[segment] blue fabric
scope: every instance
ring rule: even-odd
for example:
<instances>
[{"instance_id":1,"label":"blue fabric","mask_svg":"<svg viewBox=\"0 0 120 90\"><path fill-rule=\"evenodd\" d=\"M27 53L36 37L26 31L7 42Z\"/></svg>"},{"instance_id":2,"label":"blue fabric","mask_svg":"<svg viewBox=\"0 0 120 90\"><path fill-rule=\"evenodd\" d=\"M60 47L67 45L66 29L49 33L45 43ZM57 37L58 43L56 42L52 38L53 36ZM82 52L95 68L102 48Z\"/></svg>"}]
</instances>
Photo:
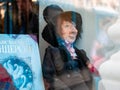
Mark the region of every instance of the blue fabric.
<instances>
[{"instance_id":1,"label":"blue fabric","mask_svg":"<svg viewBox=\"0 0 120 90\"><path fill-rule=\"evenodd\" d=\"M60 46L64 45L65 47L65 41L58 36L57 37L58 45Z\"/></svg>"},{"instance_id":2,"label":"blue fabric","mask_svg":"<svg viewBox=\"0 0 120 90\"><path fill-rule=\"evenodd\" d=\"M80 66L78 66L78 62L75 60L73 60L70 54L70 52L67 48L67 43L64 41L66 40L64 40L58 36L57 37L58 45L61 46L66 49L66 51L68 55L67 54L68 60L65 65L65 69L68 70L78 70L76 69ZM71 46L73 49L73 45L74 45L72 42Z\"/></svg>"},{"instance_id":3,"label":"blue fabric","mask_svg":"<svg viewBox=\"0 0 120 90\"><path fill-rule=\"evenodd\" d=\"M74 43L70 43L64 40L58 36L57 37L58 45L60 46L64 46L68 51L69 52L71 57L73 58L71 59L76 59L77 54L76 53L74 47Z\"/></svg>"},{"instance_id":4,"label":"blue fabric","mask_svg":"<svg viewBox=\"0 0 120 90\"><path fill-rule=\"evenodd\" d=\"M58 36L57 37L58 45L60 46L64 45L66 48L66 44L65 40L64 40ZM71 43L71 47L74 47L74 43Z\"/></svg>"}]
</instances>

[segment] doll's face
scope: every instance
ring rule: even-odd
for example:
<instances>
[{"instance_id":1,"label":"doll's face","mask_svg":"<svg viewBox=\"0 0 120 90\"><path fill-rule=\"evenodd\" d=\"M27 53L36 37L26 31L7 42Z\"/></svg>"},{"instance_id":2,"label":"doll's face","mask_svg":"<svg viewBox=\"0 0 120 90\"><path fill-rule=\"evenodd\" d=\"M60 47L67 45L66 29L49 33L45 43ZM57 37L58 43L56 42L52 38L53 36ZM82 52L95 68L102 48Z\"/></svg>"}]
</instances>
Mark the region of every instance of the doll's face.
<instances>
[{"instance_id":1,"label":"doll's face","mask_svg":"<svg viewBox=\"0 0 120 90\"><path fill-rule=\"evenodd\" d=\"M76 28L76 27L75 23L67 21L63 20L65 21L61 21L63 22L61 23L60 24L58 19L57 28L57 32L60 37L64 40L70 43L73 43L76 39L76 38L78 31Z\"/></svg>"}]
</instances>

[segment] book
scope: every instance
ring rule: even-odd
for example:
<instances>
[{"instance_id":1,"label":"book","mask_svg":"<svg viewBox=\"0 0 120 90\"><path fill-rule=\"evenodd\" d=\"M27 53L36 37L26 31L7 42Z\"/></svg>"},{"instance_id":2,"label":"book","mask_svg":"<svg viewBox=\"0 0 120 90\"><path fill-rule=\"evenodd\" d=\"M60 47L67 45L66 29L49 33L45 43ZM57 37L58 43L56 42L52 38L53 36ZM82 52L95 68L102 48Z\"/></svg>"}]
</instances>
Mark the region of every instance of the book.
<instances>
[{"instance_id":1,"label":"book","mask_svg":"<svg viewBox=\"0 0 120 90\"><path fill-rule=\"evenodd\" d=\"M14 85L17 89L18 90L44 90L44 86L43 81L41 63L39 51L38 44L34 38L36 37L33 35L25 35L17 34L19 35L13 34L0 34L0 63L7 71L11 77L13 81Z\"/></svg>"}]
</instances>

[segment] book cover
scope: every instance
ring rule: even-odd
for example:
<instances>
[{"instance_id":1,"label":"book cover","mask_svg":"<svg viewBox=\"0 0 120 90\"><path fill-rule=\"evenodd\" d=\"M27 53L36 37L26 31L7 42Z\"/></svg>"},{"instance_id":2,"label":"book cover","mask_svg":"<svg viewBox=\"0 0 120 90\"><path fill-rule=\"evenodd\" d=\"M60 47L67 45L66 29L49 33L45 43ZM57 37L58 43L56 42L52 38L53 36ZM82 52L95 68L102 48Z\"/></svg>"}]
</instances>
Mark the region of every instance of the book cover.
<instances>
[{"instance_id":1,"label":"book cover","mask_svg":"<svg viewBox=\"0 0 120 90\"><path fill-rule=\"evenodd\" d=\"M6 69L8 73L11 77L15 87L16 87L17 90L44 90L44 86L42 78L42 74L41 63L39 52L38 44L35 40L34 37L36 36L32 35L23 35L9 34L0 34L0 64ZM0 78L2 78L1 76Z\"/></svg>"}]
</instances>

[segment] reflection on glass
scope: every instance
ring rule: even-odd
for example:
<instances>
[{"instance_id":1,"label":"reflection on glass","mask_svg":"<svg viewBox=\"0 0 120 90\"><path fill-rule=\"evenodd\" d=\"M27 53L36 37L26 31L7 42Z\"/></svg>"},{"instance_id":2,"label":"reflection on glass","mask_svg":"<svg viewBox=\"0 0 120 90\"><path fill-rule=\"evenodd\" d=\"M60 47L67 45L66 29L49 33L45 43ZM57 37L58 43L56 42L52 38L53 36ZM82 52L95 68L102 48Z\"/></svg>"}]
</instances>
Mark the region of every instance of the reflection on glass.
<instances>
[{"instance_id":1,"label":"reflection on glass","mask_svg":"<svg viewBox=\"0 0 120 90\"><path fill-rule=\"evenodd\" d=\"M4 16L2 17L3 21L2 24L4 28L3 27L1 31L0 29L1 32L0 33L13 34L34 34L38 37L37 38L39 37L38 33L39 35L39 25L38 27L39 23L38 17L39 9L39 3L38 1L34 1L34 2L31 0L8 0L10 1L5 0L5 1L0 2L1 3L0 6L0 13L1 11L0 15Z\"/></svg>"}]
</instances>

